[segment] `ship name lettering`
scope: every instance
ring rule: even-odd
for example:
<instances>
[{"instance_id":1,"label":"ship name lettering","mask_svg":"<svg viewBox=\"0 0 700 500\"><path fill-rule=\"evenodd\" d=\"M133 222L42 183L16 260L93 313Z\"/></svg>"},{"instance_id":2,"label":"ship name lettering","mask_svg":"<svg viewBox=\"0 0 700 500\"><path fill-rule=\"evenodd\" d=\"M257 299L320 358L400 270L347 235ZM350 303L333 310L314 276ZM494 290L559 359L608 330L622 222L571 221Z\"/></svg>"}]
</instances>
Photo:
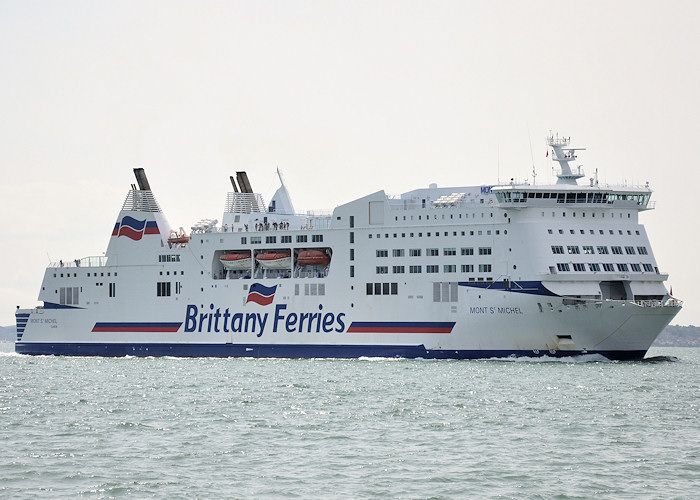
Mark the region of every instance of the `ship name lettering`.
<instances>
[{"instance_id":1,"label":"ship name lettering","mask_svg":"<svg viewBox=\"0 0 700 500\"><path fill-rule=\"evenodd\" d=\"M200 312L196 305L191 304L187 306L184 325L184 332L189 333L221 333L255 333L257 337L261 337L266 330L269 313L243 313L239 312L231 314L229 307L222 312L220 307L215 308L214 304L209 305L210 312ZM290 333L329 333L334 331L340 333L345 331L344 313L335 314L331 312L323 313L323 305L319 304L318 308L319 312L286 313L287 304L276 304L272 332L284 331Z\"/></svg>"},{"instance_id":2,"label":"ship name lettering","mask_svg":"<svg viewBox=\"0 0 700 500\"><path fill-rule=\"evenodd\" d=\"M523 314L520 307L497 307L477 306L470 307L470 314Z\"/></svg>"},{"instance_id":3,"label":"ship name lettering","mask_svg":"<svg viewBox=\"0 0 700 500\"><path fill-rule=\"evenodd\" d=\"M320 333L321 331L328 333L334 331L333 327L337 322L336 332L342 332L346 329L343 321L344 313L335 314L331 313L322 314L321 312L315 313L290 313L285 316L284 312L287 308L287 304L277 304L275 310L275 315L273 327L273 332L277 332L280 326L283 324L286 332L291 333L297 332L302 334L305 330L308 333ZM318 304L319 311L322 311L324 305ZM304 328L306 322L306 330Z\"/></svg>"},{"instance_id":4,"label":"ship name lettering","mask_svg":"<svg viewBox=\"0 0 700 500\"><path fill-rule=\"evenodd\" d=\"M522 314L522 312L519 307L498 307L498 313L501 314Z\"/></svg>"}]
</instances>

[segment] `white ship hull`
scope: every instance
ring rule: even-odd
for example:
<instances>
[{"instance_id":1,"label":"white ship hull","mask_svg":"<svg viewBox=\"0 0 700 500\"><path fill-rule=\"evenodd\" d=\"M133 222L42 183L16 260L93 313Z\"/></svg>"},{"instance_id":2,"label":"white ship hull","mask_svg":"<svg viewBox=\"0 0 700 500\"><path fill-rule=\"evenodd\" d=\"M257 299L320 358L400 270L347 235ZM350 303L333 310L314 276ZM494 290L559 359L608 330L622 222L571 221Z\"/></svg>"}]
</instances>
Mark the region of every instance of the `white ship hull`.
<instances>
[{"instance_id":1,"label":"white ship hull","mask_svg":"<svg viewBox=\"0 0 700 500\"><path fill-rule=\"evenodd\" d=\"M30 354L104 355L250 356L273 357L339 357L388 356L438 358L480 358L518 356L570 356L582 354L601 354L611 359L638 359L644 356L652 342L678 312L679 305L647 307L631 301L592 302L575 306L563 305L561 298L548 297L554 308L539 314L537 304L543 302L540 296L508 292L460 288L461 299L456 303L446 303L439 312L416 309L410 316L397 316L390 312L368 317L366 313L342 313L339 305L333 308L332 301L324 301L320 316L317 304L274 303L264 306L249 304L236 307L216 301L215 309L183 305L157 315L163 320L155 321L152 313L136 315L125 321L123 315L105 312L98 318L84 310L39 308L25 313L30 317L23 334L33 333L31 342L17 341L17 352ZM306 321L299 326L300 315L305 315Z\"/></svg>"},{"instance_id":2,"label":"white ship hull","mask_svg":"<svg viewBox=\"0 0 700 500\"><path fill-rule=\"evenodd\" d=\"M657 336L678 312L683 304L668 294L638 214L648 208L649 188L605 189L568 183L552 186L511 185L421 189L404 194L400 200L390 200L382 191L335 208L331 217L295 216L285 191L272 199L277 210L263 211L262 198L243 189L248 181L239 179L242 192L231 193L221 226L196 227L186 244L167 243L170 227L149 189L131 190L121 210L105 256L48 266L39 298L44 306L17 310L17 352L27 354L177 356L353 357L485 358L515 356L566 356L597 353L612 359L641 359ZM219 259L229 253L261 254L265 252L290 255L277 268L249 258L245 273ZM296 257L310 248L330 257L329 264L310 271Z\"/></svg>"}]
</instances>

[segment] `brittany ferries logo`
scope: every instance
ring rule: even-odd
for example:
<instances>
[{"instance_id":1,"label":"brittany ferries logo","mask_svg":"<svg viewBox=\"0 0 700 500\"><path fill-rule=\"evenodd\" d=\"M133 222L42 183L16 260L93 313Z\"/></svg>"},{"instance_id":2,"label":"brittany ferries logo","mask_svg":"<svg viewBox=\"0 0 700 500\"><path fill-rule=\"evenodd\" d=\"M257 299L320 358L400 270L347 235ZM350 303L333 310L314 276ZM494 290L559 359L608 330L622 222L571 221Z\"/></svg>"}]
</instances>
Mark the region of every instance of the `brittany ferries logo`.
<instances>
[{"instance_id":1,"label":"brittany ferries logo","mask_svg":"<svg viewBox=\"0 0 700 500\"><path fill-rule=\"evenodd\" d=\"M155 221L138 220L129 216L124 216L121 221L117 222L113 230L112 236L125 236L136 241L140 240L144 234L160 234L157 224Z\"/></svg>"},{"instance_id":2,"label":"brittany ferries logo","mask_svg":"<svg viewBox=\"0 0 700 500\"><path fill-rule=\"evenodd\" d=\"M249 302L253 302L263 306L271 304L273 302L277 286L267 287L258 283L254 283L256 284L251 285L246 301L246 305Z\"/></svg>"},{"instance_id":3,"label":"brittany ferries logo","mask_svg":"<svg viewBox=\"0 0 700 500\"><path fill-rule=\"evenodd\" d=\"M385 321L361 322L354 321L346 327L346 313L324 310L324 305L319 303L316 310L296 311L288 310L288 304L278 303L272 308L261 309L253 305L245 311L237 311L235 307L210 303L208 308L191 304L187 305L183 324L185 333L252 333L259 337L269 330L272 334L283 333L345 333L368 334L451 334L456 322L407 322ZM270 287L255 282L250 286L245 304L252 302L260 306L267 306L273 303L278 284Z\"/></svg>"},{"instance_id":4,"label":"brittany ferries logo","mask_svg":"<svg viewBox=\"0 0 700 500\"><path fill-rule=\"evenodd\" d=\"M276 304L273 312L234 312L232 307L215 306L212 302L208 309L200 310L197 305L191 304L187 305L184 324L184 333L253 333L260 338L266 331L270 330L274 333L282 332L291 333L329 333L333 332L342 333L346 328L344 320L345 314L323 311L323 305L319 303L317 311L299 312L287 312L287 304Z\"/></svg>"}]
</instances>

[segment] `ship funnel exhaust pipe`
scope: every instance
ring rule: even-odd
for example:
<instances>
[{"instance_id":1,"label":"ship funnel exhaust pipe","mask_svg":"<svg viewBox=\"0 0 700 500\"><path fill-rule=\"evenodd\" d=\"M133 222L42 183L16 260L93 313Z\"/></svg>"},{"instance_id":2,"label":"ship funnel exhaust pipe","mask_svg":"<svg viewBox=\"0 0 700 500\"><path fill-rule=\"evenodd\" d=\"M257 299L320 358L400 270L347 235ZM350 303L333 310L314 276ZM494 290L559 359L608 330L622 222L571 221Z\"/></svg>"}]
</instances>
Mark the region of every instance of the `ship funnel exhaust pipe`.
<instances>
[{"instance_id":1,"label":"ship funnel exhaust pipe","mask_svg":"<svg viewBox=\"0 0 700 500\"><path fill-rule=\"evenodd\" d=\"M236 172L237 176L238 184L241 188L241 192L246 193L253 193L253 191L245 171Z\"/></svg>"},{"instance_id":2,"label":"ship funnel exhaust pipe","mask_svg":"<svg viewBox=\"0 0 700 500\"><path fill-rule=\"evenodd\" d=\"M144 170L143 168L134 168L134 172L140 190L150 191L151 189Z\"/></svg>"},{"instance_id":3,"label":"ship funnel exhaust pipe","mask_svg":"<svg viewBox=\"0 0 700 500\"><path fill-rule=\"evenodd\" d=\"M238 193L239 191L236 184L235 180L233 176L230 176L230 180L233 187L235 193Z\"/></svg>"}]
</instances>

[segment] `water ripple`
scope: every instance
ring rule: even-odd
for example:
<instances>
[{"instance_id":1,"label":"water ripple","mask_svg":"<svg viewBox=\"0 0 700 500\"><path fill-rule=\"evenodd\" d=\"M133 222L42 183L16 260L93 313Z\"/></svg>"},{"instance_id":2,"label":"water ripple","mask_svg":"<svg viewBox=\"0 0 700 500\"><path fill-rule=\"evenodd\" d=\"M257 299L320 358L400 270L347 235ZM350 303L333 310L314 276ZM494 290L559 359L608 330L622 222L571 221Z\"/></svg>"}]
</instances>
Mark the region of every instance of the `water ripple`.
<instances>
[{"instance_id":1,"label":"water ripple","mask_svg":"<svg viewBox=\"0 0 700 500\"><path fill-rule=\"evenodd\" d=\"M0 440L0 496L18 498L118 497L122 496L184 498L202 497L307 498L448 498L481 497L588 498L598 495L618 498L700 497L700 437L698 412L700 349L655 349L650 360L617 364L593 359L516 359L453 362L386 359L330 360L27 357L4 353L0 357Z\"/></svg>"}]
</instances>

